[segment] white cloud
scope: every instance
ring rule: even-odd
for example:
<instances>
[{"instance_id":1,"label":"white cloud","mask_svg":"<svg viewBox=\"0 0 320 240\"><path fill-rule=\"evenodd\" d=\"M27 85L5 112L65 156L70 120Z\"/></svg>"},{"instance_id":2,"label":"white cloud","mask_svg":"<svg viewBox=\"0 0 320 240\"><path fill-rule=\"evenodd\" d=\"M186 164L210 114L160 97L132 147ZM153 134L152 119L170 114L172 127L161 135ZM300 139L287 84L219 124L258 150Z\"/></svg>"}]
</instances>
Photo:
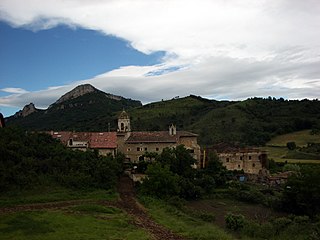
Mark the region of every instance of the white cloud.
<instances>
[{"instance_id":1,"label":"white cloud","mask_svg":"<svg viewBox=\"0 0 320 240\"><path fill-rule=\"evenodd\" d=\"M7 93L18 94L27 93L29 92L21 88L4 88L0 89L0 91L2 91Z\"/></svg>"},{"instance_id":2,"label":"white cloud","mask_svg":"<svg viewBox=\"0 0 320 240\"><path fill-rule=\"evenodd\" d=\"M113 35L130 41L132 47L144 53L163 51L167 53L162 64L151 66L133 66L123 67L86 81L105 91L147 101L169 98L178 95L187 95L191 93L210 97L236 99L254 96L285 96L289 98L316 98L320 90L319 82L320 64L320 3L316 0L260 0L204 0L200 1L190 0L111 0L107 1L97 0L27 0L22 2L18 0L0 0L0 18L18 27L24 27L36 30L51 28L60 23L92 29L108 35ZM6 103L16 106L21 99L34 101L43 106L53 102L66 91L80 82L76 82L71 86L51 88L39 92L8 96L0 99L0 104Z\"/></svg>"}]
</instances>

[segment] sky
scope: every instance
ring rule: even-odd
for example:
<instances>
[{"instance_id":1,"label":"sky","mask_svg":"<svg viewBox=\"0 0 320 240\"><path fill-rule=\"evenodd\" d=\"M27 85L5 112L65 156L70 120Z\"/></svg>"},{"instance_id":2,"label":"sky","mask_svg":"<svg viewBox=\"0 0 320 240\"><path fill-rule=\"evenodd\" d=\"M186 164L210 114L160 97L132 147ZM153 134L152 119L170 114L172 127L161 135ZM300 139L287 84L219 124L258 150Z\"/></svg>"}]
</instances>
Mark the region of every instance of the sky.
<instances>
[{"instance_id":1,"label":"sky","mask_svg":"<svg viewBox=\"0 0 320 240\"><path fill-rule=\"evenodd\" d=\"M46 108L64 94L80 84L88 83L105 92L139 100L144 103L193 94L212 99L223 100L240 100L252 97L282 97L286 99L317 99L320 93L320 1L314 0L171 0L0 0L0 111L5 116L10 116L27 104L33 102L37 108Z\"/></svg>"}]
</instances>

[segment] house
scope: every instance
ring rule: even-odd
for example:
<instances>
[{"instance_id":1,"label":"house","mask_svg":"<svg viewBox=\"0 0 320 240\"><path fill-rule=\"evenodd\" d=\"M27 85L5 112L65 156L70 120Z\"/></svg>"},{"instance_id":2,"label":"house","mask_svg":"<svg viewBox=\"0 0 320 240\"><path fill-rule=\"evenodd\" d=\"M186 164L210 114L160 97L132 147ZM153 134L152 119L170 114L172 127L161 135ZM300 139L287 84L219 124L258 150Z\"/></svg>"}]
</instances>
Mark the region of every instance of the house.
<instances>
[{"instance_id":1,"label":"house","mask_svg":"<svg viewBox=\"0 0 320 240\"><path fill-rule=\"evenodd\" d=\"M217 144L210 148L207 148L204 150L203 159L201 163L204 168L208 159L209 152L214 152L218 155L219 159L225 167L229 170L239 170L239 171L243 170L244 173L249 174L254 174L256 175L260 173L262 169L267 168L267 155L265 151L262 151L256 148L243 148L232 146L228 144L220 143L222 144Z\"/></svg>"},{"instance_id":2,"label":"house","mask_svg":"<svg viewBox=\"0 0 320 240\"><path fill-rule=\"evenodd\" d=\"M124 111L119 115L118 122L117 139L118 151L122 152L126 157L127 162L138 162L144 159L144 154L147 152L152 152L161 153L164 148L171 148L175 147L179 145L184 145L186 149L188 149L191 155L195 158L197 163L200 159L200 147L197 142L198 135L190 132L184 131L177 131L176 126L172 124L167 131L145 131L137 132L131 131L130 118L128 114Z\"/></svg>"},{"instance_id":3,"label":"house","mask_svg":"<svg viewBox=\"0 0 320 240\"><path fill-rule=\"evenodd\" d=\"M56 132L52 131L48 133L55 139L59 140L68 147L77 150L85 151L88 149L96 149L100 155L106 156L106 155L110 154L114 156L117 151L117 139L116 132L74 132L66 131Z\"/></svg>"}]
</instances>

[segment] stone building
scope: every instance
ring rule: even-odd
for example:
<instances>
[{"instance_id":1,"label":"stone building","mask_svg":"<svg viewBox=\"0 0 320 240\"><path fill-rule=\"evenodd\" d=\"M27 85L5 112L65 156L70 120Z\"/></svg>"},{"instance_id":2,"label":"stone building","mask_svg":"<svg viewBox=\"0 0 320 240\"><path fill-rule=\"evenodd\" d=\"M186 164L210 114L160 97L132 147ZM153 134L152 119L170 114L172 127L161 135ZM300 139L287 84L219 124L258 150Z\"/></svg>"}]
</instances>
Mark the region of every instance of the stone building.
<instances>
[{"instance_id":1,"label":"stone building","mask_svg":"<svg viewBox=\"0 0 320 240\"><path fill-rule=\"evenodd\" d=\"M227 144L217 144L210 148L205 149L203 155L204 161L203 159L201 163L204 168L208 159L207 157L212 151L216 152L219 158L223 165L229 170L243 170L247 174L260 174L261 170L267 167L267 155L265 151L262 151L256 148L242 148L231 146Z\"/></svg>"},{"instance_id":2,"label":"stone building","mask_svg":"<svg viewBox=\"0 0 320 240\"><path fill-rule=\"evenodd\" d=\"M163 149L168 147L170 148L175 147L179 145L184 145L186 149L188 149L191 155L195 158L197 162L200 160L200 147L197 142L197 134L185 131L177 131L176 126L172 124L167 131L145 131L137 132L131 131L130 120L129 116L124 110L120 115L118 119L117 141L118 145L118 151L124 153L128 162L137 162L144 159L144 154L147 152L152 152L161 153Z\"/></svg>"},{"instance_id":3,"label":"stone building","mask_svg":"<svg viewBox=\"0 0 320 240\"><path fill-rule=\"evenodd\" d=\"M52 131L48 133L55 139L59 140L68 147L73 149L85 151L88 149L96 149L99 153L101 155L105 156L109 154L115 155L117 150L117 137L115 132L72 132L66 131L56 132Z\"/></svg>"},{"instance_id":4,"label":"stone building","mask_svg":"<svg viewBox=\"0 0 320 240\"><path fill-rule=\"evenodd\" d=\"M117 151L125 154L127 162L137 162L140 160L144 160L144 154L147 152L152 152L161 153L163 149L168 147L171 148L180 145L184 145L189 151L191 155L195 158L197 162L200 160L200 147L197 143L197 134L185 131L177 131L176 126L172 125L170 126L168 131L145 131L137 132L131 131L130 118L128 114L123 110L118 119L118 128L117 132L69 132L65 131L57 132L52 131L48 133L54 138L59 140L68 147L74 149L85 151L88 149L97 149L101 155L105 155L109 154L115 155Z\"/></svg>"}]
</instances>

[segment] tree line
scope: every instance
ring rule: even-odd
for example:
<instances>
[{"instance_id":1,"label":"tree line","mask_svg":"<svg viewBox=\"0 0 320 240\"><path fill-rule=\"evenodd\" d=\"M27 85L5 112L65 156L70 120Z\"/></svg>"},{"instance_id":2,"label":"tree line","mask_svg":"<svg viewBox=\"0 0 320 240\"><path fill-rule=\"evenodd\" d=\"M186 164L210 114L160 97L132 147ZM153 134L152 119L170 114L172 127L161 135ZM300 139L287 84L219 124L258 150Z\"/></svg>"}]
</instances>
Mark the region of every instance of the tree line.
<instances>
[{"instance_id":1,"label":"tree line","mask_svg":"<svg viewBox=\"0 0 320 240\"><path fill-rule=\"evenodd\" d=\"M68 187L77 188L100 188L109 189L114 187L118 176L122 170L123 155L119 155L116 157L110 156L104 157L99 155L97 151L72 151L50 136L44 133L30 132L26 132L20 129L8 127L0 129L0 191L3 192L14 188L21 189L30 189L42 184L57 184Z\"/></svg>"}]
</instances>

